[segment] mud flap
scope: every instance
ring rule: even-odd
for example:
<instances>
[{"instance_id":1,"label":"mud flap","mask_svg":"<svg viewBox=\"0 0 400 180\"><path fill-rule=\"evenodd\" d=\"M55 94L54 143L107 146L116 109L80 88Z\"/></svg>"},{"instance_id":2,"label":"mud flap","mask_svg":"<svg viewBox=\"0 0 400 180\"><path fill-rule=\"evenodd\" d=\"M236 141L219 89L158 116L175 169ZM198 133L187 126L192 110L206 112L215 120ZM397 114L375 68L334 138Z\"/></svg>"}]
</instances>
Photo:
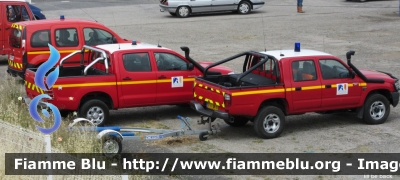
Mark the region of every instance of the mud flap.
<instances>
[{"instance_id":1,"label":"mud flap","mask_svg":"<svg viewBox=\"0 0 400 180\"><path fill-rule=\"evenodd\" d=\"M356 114L358 118L362 119L363 118L364 110L364 106L361 107L356 110Z\"/></svg>"}]
</instances>

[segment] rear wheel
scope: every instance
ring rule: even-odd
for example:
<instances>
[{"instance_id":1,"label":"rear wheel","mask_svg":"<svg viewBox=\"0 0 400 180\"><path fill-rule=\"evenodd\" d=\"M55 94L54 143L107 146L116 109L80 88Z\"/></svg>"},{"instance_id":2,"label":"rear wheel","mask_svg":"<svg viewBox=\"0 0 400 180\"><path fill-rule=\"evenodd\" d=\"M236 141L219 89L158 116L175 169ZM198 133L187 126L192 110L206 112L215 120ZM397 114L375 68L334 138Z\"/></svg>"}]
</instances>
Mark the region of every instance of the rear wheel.
<instances>
[{"instance_id":1,"label":"rear wheel","mask_svg":"<svg viewBox=\"0 0 400 180\"><path fill-rule=\"evenodd\" d=\"M239 4L237 12L240 14L247 14L251 11L251 7L250 3L246 1L243 1Z\"/></svg>"},{"instance_id":2,"label":"rear wheel","mask_svg":"<svg viewBox=\"0 0 400 180\"><path fill-rule=\"evenodd\" d=\"M258 136L265 139L274 138L279 136L282 132L284 128L285 124L285 116L281 109L277 107L273 106L268 106L261 109L255 119L254 124L254 129Z\"/></svg>"},{"instance_id":3,"label":"rear wheel","mask_svg":"<svg viewBox=\"0 0 400 180\"><path fill-rule=\"evenodd\" d=\"M185 18L189 16L190 12L190 8L186 6L182 6L178 8L176 13L178 17Z\"/></svg>"},{"instance_id":4,"label":"rear wheel","mask_svg":"<svg viewBox=\"0 0 400 180\"><path fill-rule=\"evenodd\" d=\"M390 113L390 105L388 99L384 96L380 94L374 94L370 96L369 96L365 102L364 109L364 113L363 118L366 123L371 124L380 124L384 123L387 119Z\"/></svg>"},{"instance_id":5,"label":"rear wheel","mask_svg":"<svg viewBox=\"0 0 400 180\"><path fill-rule=\"evenodd\" d=\"M231 126L234 127L241 127L245 125L246 125L249 120L250 119L248 119L244 117L234 117L228 120L225 120L224 118L225 123L226 123Z\"/></svg>"},{"instance_id":6,"label":"rear wheel","mask_svg":"<svg viewBox=\"0 0 400 180\"><path fill-rule=\"evenodd\" d=\"M80 116L89 120L95 125L98 126L102 126L108 120L109 116L109 110L107 106L103 101L95 99L94 99L86 101L82 106L81 106L79 114L80 114Z\"/></svg>"}]
</instances>

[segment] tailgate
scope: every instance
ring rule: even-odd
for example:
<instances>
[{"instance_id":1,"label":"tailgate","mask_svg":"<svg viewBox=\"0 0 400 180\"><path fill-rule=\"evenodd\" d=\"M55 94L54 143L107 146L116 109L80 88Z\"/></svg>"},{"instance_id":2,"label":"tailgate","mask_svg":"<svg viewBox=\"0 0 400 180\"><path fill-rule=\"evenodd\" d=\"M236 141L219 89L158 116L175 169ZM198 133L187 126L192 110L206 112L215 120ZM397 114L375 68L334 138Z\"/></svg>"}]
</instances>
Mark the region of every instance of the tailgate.
<instances>
[{"instance_id":1,"label":"tailgate","mask_svg":"<svg viewBox=\"0 0 400 180\"><path fill-rule=\"evenodd\" d=\"M28 97L32 99L38 95L43 94L44 94L44 90L35 85L34 76L35 78L35 72L30 69L27 69L25 75L25 86L26 92Z\"/></svg>"},{"instance_id":2,"label":"tailgate","mask_svg":"<svg viewBox=\"0 0 400 180\"><path fill-rule=\"evenodd\" d=\"M227 91L222 88L222 87L215 84L212 84L197 78L196 78L194 82L194 99L205 107L212 110L221 110L225 109L224 98L225 92Z\"/></svg>"}]
</instances>

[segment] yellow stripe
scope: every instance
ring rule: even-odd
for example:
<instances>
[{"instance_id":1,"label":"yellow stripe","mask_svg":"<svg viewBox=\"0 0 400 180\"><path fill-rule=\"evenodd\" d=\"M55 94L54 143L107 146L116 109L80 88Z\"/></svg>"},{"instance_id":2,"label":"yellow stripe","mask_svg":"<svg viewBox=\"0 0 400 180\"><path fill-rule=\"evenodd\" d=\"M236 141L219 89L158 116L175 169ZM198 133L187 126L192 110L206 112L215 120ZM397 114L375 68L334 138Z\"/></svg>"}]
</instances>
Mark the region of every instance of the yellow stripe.
<instances>
[{"instance_id":1,"label":"yellow stripe","mask_svg":"<svg viewBox=\"0 0 400 180\"><path fill-rule=\"evenodd\" d=\"M217 89L216 92L219 93L221 92Z\"/></svg>"},{"instance_id":2,"label":"yellow stripe","mask_svg":"<svg viewBox=\"0 0 400 180\"><path fill-rule=\"evenodd\" d=\"M50 54L50 51L31 51L26 53L29 55L34 54ZM76 50L60 50L57 52L62 53L71 53L77 51L78 51L78 49Z\"/></svg>"},{"instance_id":3,"label":"yellow stripe","mask_svg":"<svg viewBox=\"0 0 400 180\"><path fill-rule=\"evenodd\" d=\"M199 87L202 87L204 85L200 84L199 83Z\"/></svg>"},{"instance_id":4,"label":"yellow stripe","mask_svg":"<svg viewBox=\"0 0 400 180\"><path fill-rule=\"evenodd\" d=\"M359 83L359 86L363 87L368 85L366 84L368 83Z\"/></svg>"},{"instance_id":5,"label":"yellow stripe","mask_svg":"<svg viewBox=\"0 0 400 180\"><path fill-rule=\"evenodd\" d=\"M28 89L30 89L31 85L30 81L29 83L28 81Z\"/></svg>"},{"instance_id":6,"label":"yellow stripe","mask_svg":"<svg viewBox=\"0 0 400 180\"><path fill-rule=\"evenodd\" d=\"M196 79L194 78L184 78L184 82L188 82L193 81Z\"/></svg>"},{"instance_id":7,"label":"yellow stripe","mask_svg":"<svg viewBox=\"0 0 400 180\"><path fill-rule=\"evenodd\" d=\"M222 108L225 108L225 104L223 102L222 104Z\"/></svg>"},{"instance_id":8,"label":"yellow stripe","mask_svg":"<svg viewBox=\"0 0 400 180\"><path fill-rule=\"evenodd\" d=\"M252 91L238 92L232 93L232 96L250 95L255 94L273 93L285 92L284 91L286 90L282 89L271 89L269 90L262 90Z\"/></svg>"},{"instance_id":9,"label":"yellow stripe","mask_svg":"<svg viewBox=\"0 0 400 180\"><path fill-rule=\"evenodd\" d=\"M202 100L204 98L201 96L199 96L199 100Z\"/></svg>"},{"instance_id":10,"label":"yellow stripe","mask_svg":"<svg viewBox=\"0 0 400 180\"><path fill-rule=\"evenodd\" d=\"M210 98L209 101L209 103L213 104L213 102Z\"/></svg>"},{"instance_id":11,"label":"yellow stripe","mask_svg":"<svg viewBox=\"0 0 400 180\"><path fill-rule=\"evenodd\" d=\"M63 88L74 87L82 87L97 86L105 86L114 85L117 83L113 82L105 82L103 83L92 83L76 84L57 84L52 86L53 89L54 87L54 89L58 87L58 86L62 86Z\"/></svg>"},{"instance_id":12,"label":"yellow stripe","mask_svg":"<svg viewBox=\"0 0 400 180\"><path fill-rule=\"evenodd\" d=\"M197 97L196 93L194 91L194 98Z\"/></svg>"},{"instance_id":13,"label":"yellow stripe","mask_svg":"<svg viewBox=\"0 0 400 180\"><path fill-rule=\"evenodd\" d=\"M207 98L206 97L204 101L207 102L208 102L209 99Z\"/></svg>"},{"instance_id":14,"label":"yellow stripe","mask_svg":"<svg viewBox=\"0 0 400 180\"><path fill-rule=\"evenodd\" d=\"M215 102L217 106L219 106L221 105L217 102Z\"/></svg>"},{"instance_id":15,"label":"yellow stripe","mask_svg":"<svg viewBox=\"0 0 400 180\"><path fill-rule=\"evenodd\" d=\"M301 87L301 90L309 90L320 89L326 87L323 85L324 86L319 85L317 86L311 86Z\"/></svg>"},{"instance_id":16,"label":"yellow stripe","mask_svg":"<svg viewBox=\"0 0 400 180\"><path fill-rule=\"evenodd\" d=\"M286 91L290 92L291 91L295 91L295 88L286 88Z\"/></svg>"}]
</instances>

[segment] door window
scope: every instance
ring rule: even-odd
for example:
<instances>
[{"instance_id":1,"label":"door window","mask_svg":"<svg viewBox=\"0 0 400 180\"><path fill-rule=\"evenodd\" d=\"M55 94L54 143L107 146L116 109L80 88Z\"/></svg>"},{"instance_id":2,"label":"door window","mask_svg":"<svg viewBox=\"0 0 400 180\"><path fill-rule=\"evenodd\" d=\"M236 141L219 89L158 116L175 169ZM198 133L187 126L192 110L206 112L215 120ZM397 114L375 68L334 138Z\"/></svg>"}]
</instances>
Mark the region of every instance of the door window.
<instances>
[{"instance_id":1,"label":"door window","mask_svg":"<svg viewBox=\"0 0 400 180\"><path fill-rule=\"evenodd\" d=\"M304 81L316 80L317 78L316 70L315 66L314 61L310 60L302 60L300 61L296 61L292 62L292 71L293 79L295 82Z\"/></svg>"},{"instance_id":2,"label":"door window","mask_svg":"<svg viewBox=\"0 0 400 180\"><path fill-rule=\"evenodd\" d=\"M20 6L18 5L8 5L7 7L6 5L7 18L9 22L16 22L20 21L21 18L20 13Z\"/></svg>"},{"instance_id":3,"label":"door window","mask_svg":"<svg viewBox=\"0 0 400 180\"><path fill-rule=\"evenodd\" d=\"M84 28L84 32L85 44L88 45L93 46L101 44L110 44L117 43L112 34L104 30L95 28Z\"/></svg>"},{"instance_id":4,"label":"door window","mask_svg":"<svg viewBox=\"0 0 400 180\"><path fill-rule=\"evenodd\" d=\"M48 30L40 30L42 31L37 31L34 33L33 34L31 38L31 46L34 47L47 47L49 42L50 36L50 31Z\"/></svg>"},{"instance_id":5,"label":"door window","mask_svg":"<svg viewBox=\"0 0 400 180\"><path fill-rule=\"evenodd\" d=\"M58 47L75 47L79 45L79 42L77 34L77 30L74 28L66 28L64 29L57 29L55 32L56 43Z\"/></svg>"},{"instance_id":6,"label":"door window","mask_svg":"<svg viewBox=\"0 0 400 180\"><path fill-rule=\"evenodd\" d=\"M157 63L157 67L159 71L164 71L183 70L188 70L188 63L184 60L172 54L166 53L153 53L155 54L155 58Z\"/></svg>"},{"instance_id":7,"label":"door window","mask_svg":"<svg viewBox=\"0 0 400 180\"><path fill-rule=\"evenodd\" d=\"M350 77L350 73L349 71L343 64L336 60L319 60L319 62L323 79L333 79L348 78Z\"/></svg>"},{"instance_id":8,"label":"door window","mask_svg":"<svg viewBox=\"0 0 400 180\"><path fill-rule=\"evenodd\" d=\"M124 54L123 57L123 62L125 70L130 72L134 72L151 71L151 69L149 57L148 53L132 53L130 54Z\"/></svg>"},{"instance_id":9,"label":"door window","mask_svg":"<svg viewBox=\"0 0 400 180\"><path fill-rule=\"evenodd\" d=\"M30 19L29 13L28 12L26 8L24 7L26 6L21 6L22 8L22 21L29 21Z\"/></svg>"}]
</instances>

